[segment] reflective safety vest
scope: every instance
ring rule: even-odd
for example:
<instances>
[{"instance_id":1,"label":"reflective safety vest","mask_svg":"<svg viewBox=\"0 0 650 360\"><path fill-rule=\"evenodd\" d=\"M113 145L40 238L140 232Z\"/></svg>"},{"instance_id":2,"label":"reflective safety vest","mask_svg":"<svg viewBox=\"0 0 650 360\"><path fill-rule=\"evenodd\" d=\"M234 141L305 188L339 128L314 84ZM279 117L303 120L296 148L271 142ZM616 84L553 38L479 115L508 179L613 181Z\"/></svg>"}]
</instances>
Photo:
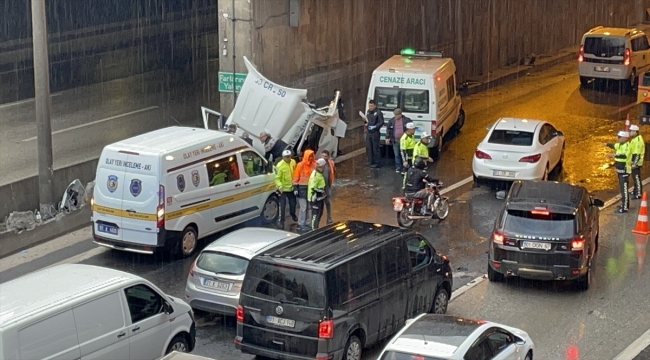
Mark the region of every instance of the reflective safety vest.
<instances>
[{"instance_id":1,"label":"reflective safety vest","mask_svg":"<svg viewBox=\"0 0 650 360\"><path fill-rule=\"evenodd\" d=\"M630 140L631 150L632 155L637 155L635 160L637 160L632 164L638 166L642 166L643 164L645 152L645 143L641 135L638 135Z\"/></svg>"},{"instance_id":2,"label":"reflective safety vest","mask_svg":"<svg viewBox=\"0 0 650 360\"><path fill-rule=\"evenodd\" d=\"M427 145L420 141L415 146L413 150L413 159L417 159L418 157L429 158L429 149Z\"/></svg>"},{"instance_id":3,"label":"reflective safety vest","mask_svg":"<svg viewBox=\"0 0 650 360\"><path fill-rule=\"evenodd\" d=\"M631 157L632 153L631 150L630 141L622 143L614 143L615 157L615 168L618 173L631 173Z\"/></svg>"},{"instance_id":4,"label":"reflective safety vest","mask_svg":"<svg viewBox=\"0 0 650 360\"><path fill-rule=\"evenodd\" d=\"M400 149L403 150L410 150L415 148L416 142L414 138L414 135L409 135L405 132L400 139Z\"/></svg>"}]
</instances>

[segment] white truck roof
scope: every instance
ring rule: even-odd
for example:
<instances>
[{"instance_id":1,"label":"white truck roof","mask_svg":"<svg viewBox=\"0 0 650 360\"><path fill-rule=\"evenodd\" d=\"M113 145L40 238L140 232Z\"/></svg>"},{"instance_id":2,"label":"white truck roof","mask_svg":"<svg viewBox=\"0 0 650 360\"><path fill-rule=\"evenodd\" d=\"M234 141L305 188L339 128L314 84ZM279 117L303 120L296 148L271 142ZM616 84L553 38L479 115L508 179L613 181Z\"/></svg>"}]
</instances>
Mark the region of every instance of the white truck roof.
<instances>
[{"instance_id":1,"label":"white truck roof","mask_svg":"<svg viewBox=\"0 0 650 360\"><path fill-rule=\"evenodd\" d=\"M80 264L64 264L34 272L8 282L0 284L0 329L10 324L18 321L35 313L46 311L52 308L62 306L92 292L109 287L116 287L134 280L141 280L138 276L124 272L107 268Z\"/></svg>"},{"instance_id":2,"label":"white truck roof","mask_svg":"<svg viewBox=\"0 0 650 360\"><path fill-rule=\"evenodd\" d=\"M373 71L376 72L389 72L392 70L407 73L434 73L442 69L453 60L451 58L437 57L427 57L411 56L393 55Z\"/></svg>"},{"instance_id":3,"label":"white truck roof","mask_svg":"<svg viewBox=\"0 0 650 360\"><path fill-rule=\"evenodd\" d=\"M196 144L199 144L209 140L224 140L232 136L232 135L222 131L188 127L171 126L119 141L106 146L106 149L117 151L122 150L130 150L150 154L164 154L184 149ZM246 143L237 137L233 137L236 138L244 144Z\"/></svg>"}]
</instances>

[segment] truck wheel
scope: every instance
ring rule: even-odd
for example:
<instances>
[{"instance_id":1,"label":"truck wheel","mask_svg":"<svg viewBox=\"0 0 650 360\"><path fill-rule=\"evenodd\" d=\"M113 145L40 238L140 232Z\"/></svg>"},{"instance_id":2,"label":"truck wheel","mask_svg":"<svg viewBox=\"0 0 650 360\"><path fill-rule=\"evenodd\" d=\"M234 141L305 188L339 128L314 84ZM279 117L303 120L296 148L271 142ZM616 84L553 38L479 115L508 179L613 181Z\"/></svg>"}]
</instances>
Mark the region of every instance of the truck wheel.
<instances>
[{"instance_id":1,"label":"truck wheel","mask_svg":"<svg viewBox=\"0 0 650 360\"><path fill-rule=\"evenodd\" d=\"M273 224L278 219L279 213L279 202L277 196L273 193L266 201L260 215L260 219L263 224Z\"/></svg>"}]
</instances>

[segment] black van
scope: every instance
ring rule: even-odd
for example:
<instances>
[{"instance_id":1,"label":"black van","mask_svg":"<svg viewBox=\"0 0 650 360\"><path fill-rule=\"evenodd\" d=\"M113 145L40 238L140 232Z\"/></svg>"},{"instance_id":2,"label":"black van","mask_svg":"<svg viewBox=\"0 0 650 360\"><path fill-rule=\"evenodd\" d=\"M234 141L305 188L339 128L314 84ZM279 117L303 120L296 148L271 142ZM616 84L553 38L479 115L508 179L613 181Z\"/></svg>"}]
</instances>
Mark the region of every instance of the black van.
<instances>
[{"instance_id":1,"label":"black van","mask_svg":"<svg viewBox=\"0 0 650 360\"><path fill-rule=\"evenodd\" d=\"M452 289L452 272L447 257L437 253L426 239L411 230L357 221L336 223L302 235L269 249L251 260L242 287L237 315L236 347L243 352L278 359L361 359L361 350L397 332L407 319L424 312L445 314Z\"/></svg>"}]
</instances>

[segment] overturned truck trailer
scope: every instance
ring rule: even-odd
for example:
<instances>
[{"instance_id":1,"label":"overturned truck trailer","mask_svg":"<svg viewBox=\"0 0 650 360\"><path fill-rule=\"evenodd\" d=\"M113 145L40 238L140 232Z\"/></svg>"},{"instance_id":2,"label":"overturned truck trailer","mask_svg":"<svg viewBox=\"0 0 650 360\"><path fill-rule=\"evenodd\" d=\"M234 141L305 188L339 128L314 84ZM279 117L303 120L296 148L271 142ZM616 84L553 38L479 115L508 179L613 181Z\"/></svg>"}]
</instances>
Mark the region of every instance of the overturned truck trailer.
<instances>
[{"instance_id":1,"label":"overturned truck trailer","mask_svg":"<svg viewBox=\"0 0 650 360\"><path fill-rule=\"evenodd\" d=\"M234 123L238 126L237 135L241 136L246 131L253 140L253 145L259 152L264 153L264 147L259 138L260 133L265 132L275 138L283 140L293 149L295 154L300 155L307 149L315 150L317 154L324 150L329 150L333 158L337 156L339 138L345 137L347 125L339 119L336 105L340 96L338 92L329 106L318 108L307 101L307 90L284 87L273 82L264 77L245 56L244 61L248 71L247 76L239 94L233 110L226 122L226 126ZM215 126L210 127L209 114L220 116L218 112L202 107L203 119L205 128L218 128L222 125L217 120Z\"/></svg>"}]
</instances>

